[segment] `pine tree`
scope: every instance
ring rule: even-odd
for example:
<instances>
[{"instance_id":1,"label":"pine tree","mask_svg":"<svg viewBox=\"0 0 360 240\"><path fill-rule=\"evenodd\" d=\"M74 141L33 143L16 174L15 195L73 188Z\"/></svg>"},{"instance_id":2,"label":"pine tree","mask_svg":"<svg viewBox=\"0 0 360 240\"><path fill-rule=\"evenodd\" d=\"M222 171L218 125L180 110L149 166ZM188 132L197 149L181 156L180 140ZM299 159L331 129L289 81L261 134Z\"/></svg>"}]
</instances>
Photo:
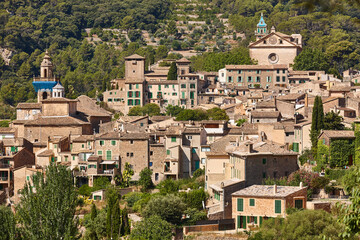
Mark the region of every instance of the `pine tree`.
<instances>
[{"instance_id":1,"label":"pine tree","mask_svg":"<svg viewBox=\"0 0 360 240\"><path fill-rule=\"evenodd\" d=\"M172 62L172 63L169 69L167 77L167 80L177 80L178 75L177 74L177 67L175 62Z\"/></svg>"},{"instance_id":2,"label":"pine tree","mask_svg":"<svg viewBox=\"0 0 360 240\"><path fill-rule=\"evenodd\" d=\"M107 80L103 79L102 86L102 90L103 92L106 91L106 81Z\"/></svg>"}]
</instances>

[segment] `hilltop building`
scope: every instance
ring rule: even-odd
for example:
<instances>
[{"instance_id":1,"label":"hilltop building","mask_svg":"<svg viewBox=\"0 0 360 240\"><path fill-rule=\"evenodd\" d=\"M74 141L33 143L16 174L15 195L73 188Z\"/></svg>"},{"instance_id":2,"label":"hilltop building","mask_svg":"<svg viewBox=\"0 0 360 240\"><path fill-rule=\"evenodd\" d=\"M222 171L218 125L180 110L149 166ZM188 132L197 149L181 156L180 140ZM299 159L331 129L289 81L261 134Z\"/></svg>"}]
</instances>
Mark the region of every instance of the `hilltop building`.
<instances>
[{"instance_id":1,"label":"hilltop building","mask_svg":"<svg viewBox=\"0 0 360 240\"><path fill-rule=\"evenodd\" d=\"M260 19L257 25L257 29L255 32L256 38L255 42L250 43L249 48L251 58L257 60L259 65L266 65L285 64L289 67L293 63L296 56L301 52L302 48L302 36L298 34L287 35L276 31L274 25L271 29L269 33L267 29L267 25L264 20L262 13Z\"/></svg>"}]
</instances>

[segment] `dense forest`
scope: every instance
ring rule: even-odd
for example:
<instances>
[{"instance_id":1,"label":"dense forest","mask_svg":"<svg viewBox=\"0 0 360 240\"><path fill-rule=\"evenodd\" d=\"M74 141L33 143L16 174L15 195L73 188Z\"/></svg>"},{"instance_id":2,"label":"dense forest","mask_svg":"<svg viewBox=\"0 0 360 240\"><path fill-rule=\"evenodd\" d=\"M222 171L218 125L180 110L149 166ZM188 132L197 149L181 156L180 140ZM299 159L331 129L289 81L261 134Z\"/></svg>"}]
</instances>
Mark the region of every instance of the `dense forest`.
<instances>
[{"instance_id":1,"label":"dense forest","mask_svg":"<svg viewBox=\"0 0 360 240\"><path fill-rule=\"evenodd\" d=\"M0 47L14 52L8 65L0 57L0 98L3 104L14 106L20 101L33 101L36 95L31 85L32 77L39 75L39 68L45 49L49 50L56 68L55 73L61 80L67 91L67 97L73 98L81 94L86 94L92 97L108 88L110 79L124 77L124 57L134 53L147 56L146 66L166 57L177 58L181 56L172 54L168 56L168 51L177 47L181 33L176 30L175 22L181 18L174 12L185 0L74 0L5 0L0 3ZM213 49L209 52L192 58L192 66L194 70L216 71L226 64L252 64L246 47L250 41L254 39L254 31L262 11L269 28L274 25L277 31L287 34L300 33L303 37L303 51L296 59L294 68L301 70L323 70L340 76L341 72L349 68L359 68L359 42L360 26L358 21L360 14L359 9L346 4L340 9L327 14L315 8L311 13L306 7L296 4L294 0L197 0L202 4L207 4L210 8L190 6L184 8L184 14L195 10L199 13L198 19L207 22L202 29L194 29L188 42L182 42L187 48L196 46L196 41L206 41L206 37L199 38L201 31L208 35L219 35L219 29L223 32L223 26L216 15L221 13L223 18L228 18L230 24L236 32L245 33L246 38L238 40L239 46L231 50L227 47ZM88 42L86 28L91 28L94 34L101 35L106 28L119 29L128 33L131 43L124 38L118 39L111 34L101 39L116 39L120 45L110 44L104 40L93 44ZM140 29L155 34L161 32L156 36L161 36L160 46L147 46L142 39ZM0 112L0 119L8 116Z\"/></svg>"}]
</instances>

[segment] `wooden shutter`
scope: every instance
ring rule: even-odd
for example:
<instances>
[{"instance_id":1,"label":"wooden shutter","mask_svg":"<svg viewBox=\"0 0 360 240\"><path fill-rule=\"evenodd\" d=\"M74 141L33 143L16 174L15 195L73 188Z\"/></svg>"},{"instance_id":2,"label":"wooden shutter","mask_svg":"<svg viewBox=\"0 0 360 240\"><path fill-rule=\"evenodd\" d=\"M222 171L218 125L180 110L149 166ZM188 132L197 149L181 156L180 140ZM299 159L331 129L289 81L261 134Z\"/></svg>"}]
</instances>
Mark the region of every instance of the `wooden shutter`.
<instances>
[{"instance_id":1,"label":"wooden shutter","mask_svg":"<svg viewBox=\"0 0 360 240\"><path fill-rule=\"evenodd\" d=\"M263 217L261 215L259 218L259 222L260 226L262 225Z\"/></svg>"},{"instance_id":2,"label":"wooden shutter","mask_svg":"<svg viewBox=\"0 0 360 240\"><path fill-rule=\"evenodd\" d=\"M238 198L237 201L237 210L239 211L243 211L243 199L242 198Z\"/></svg>"},{"instance_id":3,"label":"wooden shutter","mask_svg":"<svg viewBox=\"0 0 360 240\"><path fill-rule=\"evenodd\" d=\"M255 216L254 219L254 223L257 224L257 218L259 217Z\"/></svg>"},{"instance_id":4,"label":"wooden shutter","mask_svg":"<svg viewBox=\"0 0 360 240\"><path fill-rule=\"evenodd\" d=\"M237 216L237 228L241 228L241 216Z\"/></svg>"},{"instance_id":5,"label":"wooden shutter","mask_svg":"<svg viewBox=\"0 0 360 240\"><path fill-rule=\"evenodd\" d=\"M281 214L281 200L275 200L275 213L277 213Z\"/></svg>"}]
</instances>

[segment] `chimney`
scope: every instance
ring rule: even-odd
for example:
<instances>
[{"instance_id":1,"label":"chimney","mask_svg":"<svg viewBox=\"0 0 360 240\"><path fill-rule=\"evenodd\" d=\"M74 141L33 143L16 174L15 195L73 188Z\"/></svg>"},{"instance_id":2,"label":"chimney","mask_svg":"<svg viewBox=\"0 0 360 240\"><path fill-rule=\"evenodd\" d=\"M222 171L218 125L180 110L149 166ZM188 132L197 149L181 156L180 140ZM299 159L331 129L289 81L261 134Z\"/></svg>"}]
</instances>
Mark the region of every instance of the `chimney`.
<instances>
[{"instance_id":1,"label":"chimney","mask_svg":"<svg viewBox=\"0 0 360 240\"><path fill-rule=\"evenodd\" d=\"M300 188L303 188L303 182L300 182Z\"/></svg>"},{"instance_id":2,"label":"chimney","mask_svg":"<svg viewBox=\"0 0 360 240\"><path fill-rule=\"evenodd\" d=\"M276 195L277 191L277 185L275 183L274 188L274 195Z\"/></svg>"},{"instance_id":3,"label":"chimney","mask_svg":"<svg viewBox=\"0 0 360 240\"><path fill-rule=\"evenodd\" d=\"M246 144L248 152L251 153L253 152L253 143L249 142Z\"/></svg>"}]
</instances>

